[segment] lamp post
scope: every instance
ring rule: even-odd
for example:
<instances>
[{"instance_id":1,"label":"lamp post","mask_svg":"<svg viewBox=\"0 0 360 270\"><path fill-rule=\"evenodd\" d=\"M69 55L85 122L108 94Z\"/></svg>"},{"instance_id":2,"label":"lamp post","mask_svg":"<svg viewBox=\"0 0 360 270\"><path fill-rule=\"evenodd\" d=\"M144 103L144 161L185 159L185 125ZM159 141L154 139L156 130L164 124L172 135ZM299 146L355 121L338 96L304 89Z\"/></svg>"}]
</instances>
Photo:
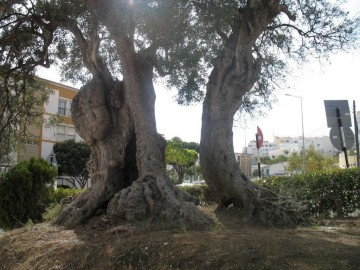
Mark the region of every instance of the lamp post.
<instances>
[{"instance_id":1,"label":"lamp post","mask_svg":"<svg viewBox=\"0 0 360 270\"><path fill-rule=\"evenodd\" d=\"M305 146L304 129L303 112L303 108L302 97L289 94L285 93L287 94L284 95L292 97L299 98L301 102L301 111L302 127L302 132L303 148L303 154L302 152L303 160L303 172L305 175L306 171L306 163L305 150Z\"/></svg>"}]
</instances>

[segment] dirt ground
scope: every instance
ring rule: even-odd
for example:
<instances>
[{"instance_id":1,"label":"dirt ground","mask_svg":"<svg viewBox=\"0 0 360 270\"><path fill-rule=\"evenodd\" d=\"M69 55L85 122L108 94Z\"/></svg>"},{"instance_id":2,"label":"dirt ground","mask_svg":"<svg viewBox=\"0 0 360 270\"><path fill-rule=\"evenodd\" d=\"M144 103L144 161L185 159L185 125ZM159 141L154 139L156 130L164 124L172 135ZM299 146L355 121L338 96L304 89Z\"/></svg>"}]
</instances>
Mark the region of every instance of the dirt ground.
<instances>
[{"instance_id":1,"label":"dirt ground","mask_svg":"<svg viewBox=\"0 0 360 270\"><path fill-rule=\"evenodd\" d=\"M245 225L237 218L235 212L221 213L215 213L215 206L208 206L201 209L210 215L216 221L216 226L210 231L201 232L172 230L168 231L138 231L128 226L123 226L111 228L107 219L101 216L94 218L91 222L74 230L65 230L45 223L8 232L0 238L0 269L67 269L71 270L84 269L219 269L307 269L360 269L360 219L351 219L332 221L322 221L320 225L288 229L279 229Z\"/></svg>"}]
</instances>

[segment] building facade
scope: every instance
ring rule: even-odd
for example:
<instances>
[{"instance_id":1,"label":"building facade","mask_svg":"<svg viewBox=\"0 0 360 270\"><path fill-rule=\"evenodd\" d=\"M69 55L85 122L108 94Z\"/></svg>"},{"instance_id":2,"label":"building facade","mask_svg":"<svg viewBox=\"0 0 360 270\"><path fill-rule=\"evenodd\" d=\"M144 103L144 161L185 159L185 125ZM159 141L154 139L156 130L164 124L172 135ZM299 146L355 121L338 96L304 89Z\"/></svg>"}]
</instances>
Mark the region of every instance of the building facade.
<instances>
[{"instance_id":1,"label":"building facade","mask_svg":"<svg viewBox=\"0 0 360 270\"><path fill-rule=\"evenodd\" d=\"M71 104L73 99L79 90L75 88L50 81L45 80L51 90L51 93L48 100L44 105L43 112L39 126L32 126L28 127L28 134L29 134L22 151L20 149L18 159L22 160L34 157L42 158L53 164L57 162L56 161L53 151L53 147L56 142L60 142L66 140L73 139L76 141L80 141L81 137L76 133L71 116ZM61 119L58 124L52 125L49 124L50 118L56 117Z\"/></svg>"},{"instance_id":2,"label":"building facade","mask_svg":"<svg viewBox=\"0 0 360 270\"><path fill-rule=\"evenodd\" d=\"M267 141L264 141L262 146L259 150L259 156L262 157L269 156L269 152L278 148L278 147L275 143ZM246 151L248 154L252 154L254 156L258 155L257 154L257 152L256 141L254 140L252 141L250 141L247 147Z\"/></svg>"},{"instance_id":3,"label":"building facade","mask_svg":"<svg viewBox=\"0 0 360 270\"><path fill-rule=\"evenodd\" d=\"M253 155L246 153L235 153L235 157L237 162L238 163L240 168L244 175L251 179L252 176Z\"/></svg>"}]
</instances>

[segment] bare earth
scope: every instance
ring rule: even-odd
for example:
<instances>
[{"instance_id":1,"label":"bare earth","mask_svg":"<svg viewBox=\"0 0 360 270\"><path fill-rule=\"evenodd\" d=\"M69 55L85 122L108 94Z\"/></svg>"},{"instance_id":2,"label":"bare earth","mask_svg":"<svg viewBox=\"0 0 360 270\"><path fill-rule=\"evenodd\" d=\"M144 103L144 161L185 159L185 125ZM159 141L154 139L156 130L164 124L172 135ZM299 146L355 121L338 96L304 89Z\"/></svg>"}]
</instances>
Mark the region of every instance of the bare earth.
<instances>
[{"instance_id":1,"label":"bare earth","mask_svg":"<svg viewBox=\"0 0 360 270\"><path fill-rule=\"evenodd\" d=\"M127 226L112 228L104 217L98 216L85 225L74 230L66 230L46 224L42 224L9 232L0 238L0 269L72 269L169 269L259 269L360 269L360 219L349 219L338 221L323 221L322 225L289 229L278 229L244 225L236 216L236 211L231 211L219 214L214 212L216 206L208 206L201 209L206 212L215 220L217 225L210 231L199 232L174 230L166 231L139 231Z\"/></svg>"}]
</instances>

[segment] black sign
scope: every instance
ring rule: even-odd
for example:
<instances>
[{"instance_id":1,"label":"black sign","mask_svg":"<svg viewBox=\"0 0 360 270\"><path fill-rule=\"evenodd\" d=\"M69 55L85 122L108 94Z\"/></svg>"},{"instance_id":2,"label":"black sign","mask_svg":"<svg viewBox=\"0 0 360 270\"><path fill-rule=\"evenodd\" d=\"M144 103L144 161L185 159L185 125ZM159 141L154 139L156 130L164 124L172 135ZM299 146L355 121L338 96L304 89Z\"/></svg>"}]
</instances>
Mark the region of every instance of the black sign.
<instances>
[{"instance_id":1,"label":"black sign","mask_svg":"<svg viewBox=\"0 0 360 270\"><path fill-rule=\"evenodd\" d=\"M330 133L330 140L333 146L338 150L343 151L344 147L348 149L352 148L354 144L354 134L350 127L352 126L349 105L347 100L324 100L325 107L327 120L327 125L331 128ZM341 133L343 133L344 142L342 142ZM340 116L340 118L337 117Z\"/></svg>"},{"instance_id":2,"label":"black sign","mask_svg":"<svg viewBox=\"0 0 360 270\"><path fill-rule=\"evenodd\" d=\"M335 127L332 127L330 131L330 140L333 146L337 149L341 151L343 151L343 147L341 143L341 140L339 128ZM347 149L351 149L353 147L354 143L354 135L353 131L349 128L345 128L343 129L344 133L346 147Z\"/></svg>"},{"instance_id":3,"label":"black sign","mask_svg":"<svg viewBox=\"0 0 360 270\"><path fill-rule=\"evenodd\" d=\"M340 115L342 119L342 124L344 128L352 126L350 112L349 105L347 100L324 100L325 108L326 112L327 124L329 128L336 127L338 126L337 121L336 112L336 108L340 108Z\"/></svg>"}]
</instances>

